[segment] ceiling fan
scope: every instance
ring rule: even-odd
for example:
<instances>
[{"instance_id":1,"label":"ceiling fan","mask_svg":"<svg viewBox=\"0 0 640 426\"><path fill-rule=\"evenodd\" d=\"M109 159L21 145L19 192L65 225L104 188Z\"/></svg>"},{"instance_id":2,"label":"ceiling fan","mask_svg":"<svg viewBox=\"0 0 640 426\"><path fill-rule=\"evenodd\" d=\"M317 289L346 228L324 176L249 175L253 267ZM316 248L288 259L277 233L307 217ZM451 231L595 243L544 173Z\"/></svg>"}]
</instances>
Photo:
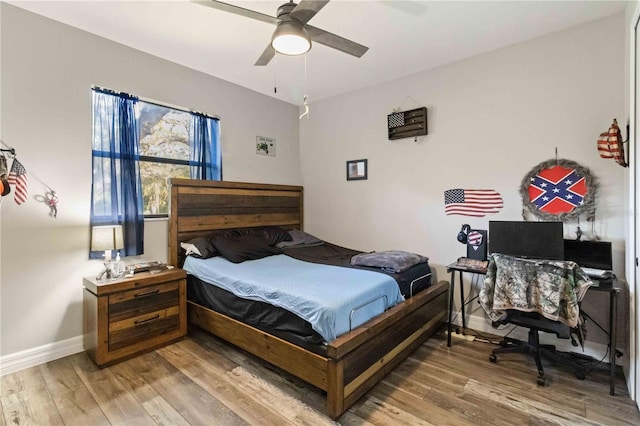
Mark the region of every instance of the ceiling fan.
<instances>
[{"instance_id":1,"label":"ceiling fan","mask_svg":"<svg viewBox=\"0 0 640 426\"><path fill-rule=\"evenodd\" d=\"M266 66L277 52L289 55L297 55L305 53L311 48L311 41L316 42L359 58L367 51L368 47L310 25L307 22L327 4L330 0L302 0L297 4L292 0L280 6L277 11L277 18L259 12L215 0L194 0L195 3L276 25L272 40L255 63L256 66Z\"/></svg>"}]
</instances>

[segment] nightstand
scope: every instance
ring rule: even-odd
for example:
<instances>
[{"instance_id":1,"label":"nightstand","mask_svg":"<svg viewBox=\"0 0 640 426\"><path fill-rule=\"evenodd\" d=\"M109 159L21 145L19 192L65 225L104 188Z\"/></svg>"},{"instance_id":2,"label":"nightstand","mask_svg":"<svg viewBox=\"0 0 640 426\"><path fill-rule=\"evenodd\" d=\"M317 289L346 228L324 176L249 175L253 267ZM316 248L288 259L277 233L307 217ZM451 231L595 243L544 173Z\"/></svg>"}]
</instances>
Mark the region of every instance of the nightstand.
<instances>
[{"instance_id":1,"label":"nightstand","mask_svg":"<svg viewBox=\"0 0 640 426\"><path fill-rule=\"evenodd\" d=\"M84 347L88 354L99 367L120 361L178 340L186 335L186 272L180 269L169 269L154 273L139 273L130 278L105 279L99 280L94 277L83 278L83 317Z\"/></svg>"}]
</instances>

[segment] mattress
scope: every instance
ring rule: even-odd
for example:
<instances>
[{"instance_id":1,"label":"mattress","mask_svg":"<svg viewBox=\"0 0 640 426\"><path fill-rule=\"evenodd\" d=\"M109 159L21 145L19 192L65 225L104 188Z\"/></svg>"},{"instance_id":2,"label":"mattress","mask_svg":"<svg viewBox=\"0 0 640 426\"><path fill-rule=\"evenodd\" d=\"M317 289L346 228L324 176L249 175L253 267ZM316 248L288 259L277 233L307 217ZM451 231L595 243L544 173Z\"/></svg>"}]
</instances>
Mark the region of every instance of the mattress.
<instances>
[{"instance_id":1,"label":"mattress","mask_svg":"<svg viewBox=\"0 0 640 426\"><path fill-rule=\"evenodd\" d=\"M238 297L231 292L211 284L202 279L190 274L187 278L187 299L192 302L228 316L318 354L326 356L326 345L325 340L318 332L314 330L310 323L286 309L261 301ZM287 248L283 250L287 256L308 262L374 271L392 277L396 282L401 293L405 299L431 286L431 270L427 262L416 265L401 273L396 274L383 271L377 268L353 266L349 263L352 256L361 252L349 249L328 243L317 246L298 248Z\"/></svg>"},{"instance_id":2,"label":"mattress","mask_svg":"<svg viewBox=\"0 0 640 426\"><path fill-rule=\"evenodd\" d=\"M220 256L204 259L189 257L182 267L188 273L197 276L203 280L231 292L239 297L265 302L287 309L311 323L312 327L328 342L368 321L404 300L394 280L387 275L372 271L306 262L282 254L234 263Z\"/></svg>"},{"instance_id":3,"label":"mattress","mask_svg":"<svg viewBox=\"0 0 640 426\"><path fill-rule=\"evenodd\" d=\"M232 293L208 283L192 275L187 275L187 299L191 302L220 313L296 345L304 348L322 356L326 356L326 344L321 336L314 331L310 323L287 310L267 303L248 299L239 298Z\"/></svg>"}]
</instances>

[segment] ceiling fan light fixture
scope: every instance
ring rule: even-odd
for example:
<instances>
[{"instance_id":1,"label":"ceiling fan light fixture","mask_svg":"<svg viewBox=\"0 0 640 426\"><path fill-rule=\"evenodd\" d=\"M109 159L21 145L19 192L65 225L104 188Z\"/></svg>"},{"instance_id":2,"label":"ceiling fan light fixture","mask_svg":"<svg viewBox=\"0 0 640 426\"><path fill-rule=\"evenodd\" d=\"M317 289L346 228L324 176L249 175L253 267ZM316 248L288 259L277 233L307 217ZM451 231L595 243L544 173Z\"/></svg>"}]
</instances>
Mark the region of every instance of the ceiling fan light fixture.
<instances>
[{"instance_id":1,"label":"ceiling fan light fixture","mask_svg":"<svg viewBox=\"0 0 640 426\"><path fill-rule=\"evenodd\" d=\"M305 53L311 49L311 41L309 36L305 30L302 24L295 21L283 21L278 24L276 29L273 34L271 44L276 52L287 55L300 55Z\"/></svg>"}]
</instances>

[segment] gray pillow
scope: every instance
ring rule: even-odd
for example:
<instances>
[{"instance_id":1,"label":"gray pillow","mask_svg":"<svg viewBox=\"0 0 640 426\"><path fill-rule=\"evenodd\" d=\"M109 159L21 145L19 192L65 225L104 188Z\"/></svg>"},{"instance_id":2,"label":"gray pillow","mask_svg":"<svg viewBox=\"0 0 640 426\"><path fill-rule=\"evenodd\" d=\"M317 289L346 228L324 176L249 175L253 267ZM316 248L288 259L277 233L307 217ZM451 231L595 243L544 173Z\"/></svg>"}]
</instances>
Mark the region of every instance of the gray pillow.
<instances>
[{"instance_id":1,"label":"gray pillow","mask_svg":"<svg viewBox=\"0 0 640 426\"><path fill-rule=\"evenodd\" d=\"M383 269L388 272L397 273L403 272L416 264L428 262L428 258L418 254L403 251L394 250L390 251L386 251L357 254L351 258L351 265L358 266L378 267Z\"/></svg>"},{"instance_id":2,"label":"gray pillow","mask_svg":"<svg viewBox=\"0 0 640 426\"><path fill-rule=\"evenodd\" d=\"M291 241L285 241L279 242L276 246L281 248L294 247L307 247L321 245L325 242L312 235L300 230L290 230L288 232L291 237Z\"/></svg>"}]
</instances>

